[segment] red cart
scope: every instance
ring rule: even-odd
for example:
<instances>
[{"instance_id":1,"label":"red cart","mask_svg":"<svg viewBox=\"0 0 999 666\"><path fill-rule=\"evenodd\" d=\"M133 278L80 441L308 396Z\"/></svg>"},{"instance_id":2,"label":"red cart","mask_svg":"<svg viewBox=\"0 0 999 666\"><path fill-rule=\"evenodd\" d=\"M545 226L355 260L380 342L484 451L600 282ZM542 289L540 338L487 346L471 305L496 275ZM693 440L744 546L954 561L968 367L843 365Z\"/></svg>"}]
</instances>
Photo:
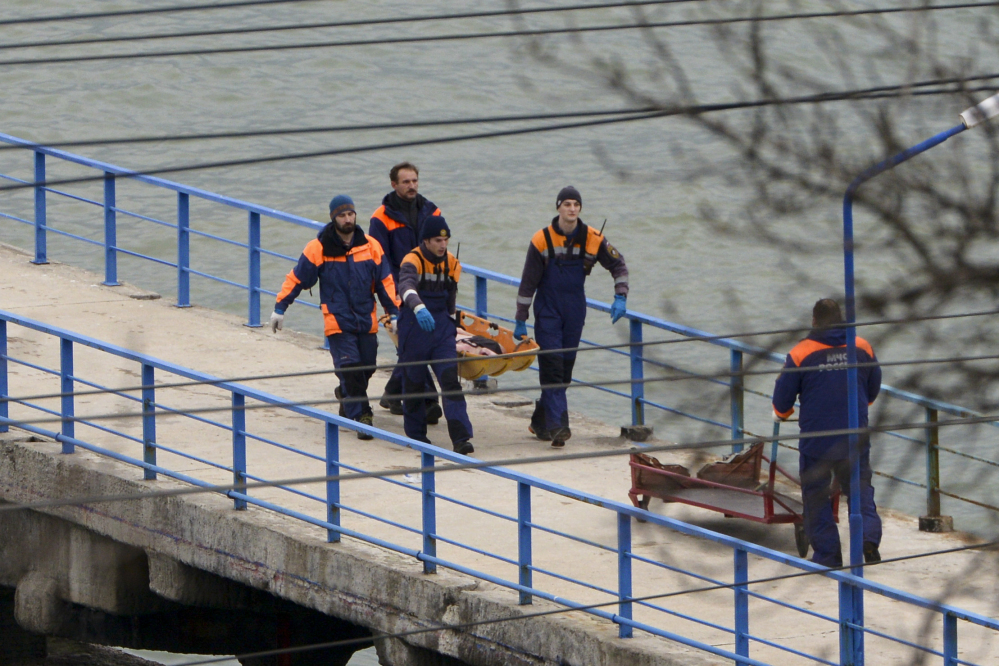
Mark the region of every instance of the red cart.
<instances>
[{"instance_id":1,"label":"red cart","mask_svg":"<svg viewBox=\"0 0 999 666\"><path fill-rule=\"evenodd\" d=\"M722 513L727 517L737 517L765 524L790 523L794 524L796 545L800 557L806 557L809 546L802 522L803 506L800 499L777 491L774 486L778 472L797 486L801 484L777 464L778 443L774 439L769 460L764 454L764 442L757 443L727 460L708 464L698 471L696 477L691 477L689 470L681 465L660 463L656 458L640 453L632 453L630 457L632 485L628 495L635 506L647 509L652 498L657 497L667 503L678 502ZM833 514L838 523L838 490L833 490ZM760 482L763 460L768 462L767 480ZM774 436L779 435L779 423L774 424Z\"/></svg>"}]
</instances>

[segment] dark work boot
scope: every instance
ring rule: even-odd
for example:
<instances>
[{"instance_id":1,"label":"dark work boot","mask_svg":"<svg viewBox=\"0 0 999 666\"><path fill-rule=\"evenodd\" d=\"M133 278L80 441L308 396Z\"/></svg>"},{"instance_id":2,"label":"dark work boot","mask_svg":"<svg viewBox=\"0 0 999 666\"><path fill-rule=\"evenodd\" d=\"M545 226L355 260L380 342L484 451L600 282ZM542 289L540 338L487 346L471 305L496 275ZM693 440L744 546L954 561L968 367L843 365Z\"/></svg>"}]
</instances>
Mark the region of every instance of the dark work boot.
<instances>
[{"instance_id":1,"label":"dark work boot","mask_svg":"<svg viewBox=\"0 0 999 666\"><path fill-rule=\"evenodd\" d=\"M339 401L338 415L342 417L346 417L345 407L342 401L343 397L341 389L338 385L334 391L336 399Z\"/></svg>"},{"instance_id":2,"label":"dark work boot","mask_svg":"<svg viewBox=\"0 0 999 666\"><path fill-rule=\"evenodd\" d=\"M443 415L442 407L436 402L427 403L426 410L426 421L427 425L434 425L438 424L440 419Z\"/></svg>"},{"instance_id":3,"label":"dark work boot","mask_svg":"<svg viewBox=\"0 0 999 666\"><path fill-rule=\"evenodd\" d=\"M372 414L364 413L358 418L358 422L369 426L373 425L373 419ZM357 438L360 440L372 440L374 437L371 435L357 430Z\"/></svg>"},{"instance_id":4,"label":"dark work boot","mask_svg":"<svg viewBox=\"0 0 999 666\"><path fill-rule=\"evenodd\" d=\"M565 443L571 436L571 429L567 426L562 426L552 430L549 432L552 442L551 446L554 448L560 448L564 447Z\"/></svg>"},{"instance_id":5,"label":"dark work boot","mask_svg":"<svg viewBox=\"0 0 999 666\"><path fill-rule=\"evenodd\" d=\"M879 552L878 546L871 542L865 542L863 545L863 552L865 563L877 563L881 561L881 556Z\"/></svg>"},{"instance_id":6,"label":"dark work boot","mask_svg":"<svg viewBox=\"0 0 999 666\"><path fill-rule=\"evenodd\" d=\"M458 453L464 455L468 455L474 452L474 448L471 442L466 440L466 441L457 442L453 444L453 450Z\"/></svg>"}]
</instances>

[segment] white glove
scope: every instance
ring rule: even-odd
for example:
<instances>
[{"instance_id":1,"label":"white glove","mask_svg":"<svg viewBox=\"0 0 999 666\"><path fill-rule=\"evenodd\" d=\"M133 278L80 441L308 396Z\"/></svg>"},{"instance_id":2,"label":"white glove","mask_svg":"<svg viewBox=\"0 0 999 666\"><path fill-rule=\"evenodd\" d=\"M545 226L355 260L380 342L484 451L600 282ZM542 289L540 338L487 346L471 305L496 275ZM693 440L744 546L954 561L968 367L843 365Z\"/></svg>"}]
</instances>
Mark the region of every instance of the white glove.
<instances>
[{"instance_id":1,"label":"white glove","mask_svg":"<svg viewBox=\"0 0 999 666\"><path fill-rule=\"evenodd\" d=\"M778 423L786 421L786 418L781 416L774 410L772 414L773 420L774 422Z\"/></svg>"},{"instance_id":2,"label":"white glove","mask_svg":"<svg viewBox=\"0 0 999 666\"><path fill-rule=\"evenodd\" d=\"M395 315L391 315L386 325L386 329L390 332L394 333L397 328L398 317Z\"/></svg>"},{"instance_id":3,"label":"white glove","mask_svg":"<svg viewBox=\"0 0 999 666\"><path fill-rule=\"evenodd\" d=\"M283 329L284 314L275 311L271 313L269 324L273 332L275 333L279 330Z\"/></svg>"}]
</instances>

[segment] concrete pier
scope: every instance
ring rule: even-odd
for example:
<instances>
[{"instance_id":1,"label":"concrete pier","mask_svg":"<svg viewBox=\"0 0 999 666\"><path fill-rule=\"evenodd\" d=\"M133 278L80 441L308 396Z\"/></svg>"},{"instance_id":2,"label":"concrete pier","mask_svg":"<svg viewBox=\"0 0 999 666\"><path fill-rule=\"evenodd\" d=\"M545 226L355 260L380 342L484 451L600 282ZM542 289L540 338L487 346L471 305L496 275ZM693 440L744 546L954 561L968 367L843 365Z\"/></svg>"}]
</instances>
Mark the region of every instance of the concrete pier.
<instances>
[{"instance_id":1,"label":"concrete pier","mask_svg":"<svg viewBox=\"0 0 999 666\"><path fill-rule=\"evenodd\" d=\"M80 613L98 613L111 628L110 618L141 618L183 609L212 609L271 617L295 607L332 638L366 634L376 640L383 663L393 666L436 663L624 665L730 663L697 650L637 631L633 639L618 639L616 625L579 612L382 640L379 635L489 619L507 618L559 607L543 601L520 607L516 592L445 568L427 576L415 559L353 539L327 544L325 530L257 508L237 512L228 498L209 494L0 514L0 587L18 590L13 612L22 629L42 634L65 634L86 623ZM62 264L31 265L27 254L6 246L0 249L0 308L221 377L261 375L332 367L316 336L246 328L238 318L196 307L180 310L131 286L102 287L100 276ZM0 441L0 500L17 502L186 487L172 480L143 481L141 470L83 451L63 456L59 445L13 430ZM871 567L867 578L986 615L996 616L998 565L992 554L967 552ZM468 410L476 430L476 457L486 460L554 453L526 431L533 395L471 395ZM732 578L732 550L647 523L633 528L633 553L728 582ZM838 660L837 625L774 605L761 609L753 599L752 634ZM630 480L626 454L618 457L517 467L527 473L618 501L626 501ZM534 566L571 577L573 572L604 589L615 589L614 552L570 545L552 535L537 534L534 544ZM532 520L613 547L617 528L613 513L565 497L536 495ZM419 493L373 479L343 485L343 503L410 525L419 523ZM789 553L795 552L791 526L762 526L695 509L653 502L652 510ZM439 512L438 532L516 558L515 532L506 525L458 507ZM479 472L438 473L436 491L516 515L516 490L511 482ZM920 643L925 635L940 636L938 616L868 593L866 625ZM917 518L888 511L885 516L884 558L952 548L968 542L966 535L919 532ZM232 456L229 437L183 418L158 426L157 442L213 461ZM418 466L418 454L383 441L360 442L346 429L340 435L342 459L368 471ZM269 410L250 415L254 431L322 456L323 430L295 415ZM836 617L838 586L822 576L759 585L760 592ZM273 479L324 474L323 464L271 447L248 445L249 471ZM80 349L74 374L111 387L140 384L136 364ZM565 452L629 450L619 428L574 414L573 435ZM731 591L681 595L660 603L672 612L731 625ZM322 375L251 382L247 384L294 401L333 397L334 377ZM48 337L11 326L10 354L51 368L58 364L59 343ZM114 427L142 436L135 404L114 396L80 396L77 414L121 412ZM699 582L680 574L635 564L635 595L698 588ZM962 623L960 658L977 663L999 664L998 636ZM156 397L176 409L227 405L229 393L203 386L160 391ZM10 365L12 395L55 392L59 381L29 367ZM218 483L231 483L232 473L161 451L159 464ZM608 594L537 573L535 581L554 593L584 603L606 602ZM868 664L912 663L912 648L868 636ZM669 630L731 651L734 639L718 630L677 617ZM323 519L324 506L276 488L254 493ZM342 524L384 539L402 540L399 529L350 513ZM77 426L81 438L141 458L141 446L123 443L94 429ZM463 564L511 578L510 564L465 551ZM789 567L751 558L750 579L793 572ZM771 663L792 663L786 653L754 644L752 657ZM375 406L375 427L402 433L402 420ZM435 443L446 445L444 421L429 433ZM14 405L14 418L37 418L39 413ZM439 555L457 558L458 547L440 542ZM377 395L389 375L377 372L370 393ZM689 456L663 456L663 460L697 466ZM650 618L654 611L635 608L636 619ZM294 643L313 641L314 633L305 631ZM330 619L325 626L310 613ZM261 634L280 629L262 625Z\"/></svg>"}]
</instances>

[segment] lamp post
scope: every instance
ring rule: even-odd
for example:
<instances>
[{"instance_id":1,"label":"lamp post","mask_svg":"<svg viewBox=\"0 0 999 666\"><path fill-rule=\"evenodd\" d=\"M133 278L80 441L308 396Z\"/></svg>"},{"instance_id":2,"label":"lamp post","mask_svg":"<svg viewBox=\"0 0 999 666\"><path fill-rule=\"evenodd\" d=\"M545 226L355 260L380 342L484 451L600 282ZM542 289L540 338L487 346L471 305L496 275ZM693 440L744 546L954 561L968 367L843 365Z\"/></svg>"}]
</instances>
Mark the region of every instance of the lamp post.
<instances>
[{"instance_id":1,"label":"lamp post","mask_svg":"<svg viewBox=\"0 0 999 666\"><path fill-rule=\"evenodd\" d=\"M961 123L865 170L850 183L844 197L844 253L847 336L847 351L848 427L852 430L859 429L859 411L857 377L856 326L854 271L854 242L852 209L854 195L863 183L907 160L942 143L951 137L999 115L999 93L960 113ZM851 472L849 506L850 552L851 572L862 577L863 549L862 516L860 510L860 493L859 436L855 433L848 436ZM863 663L863 631L850 628L845 634L841 648L841 661L859 666ZM852 618L848 618L851 624L859 626L863 625L863 595L861 589L851 586L840 593L850 595Z\"/></svg>"}]
</instances>

